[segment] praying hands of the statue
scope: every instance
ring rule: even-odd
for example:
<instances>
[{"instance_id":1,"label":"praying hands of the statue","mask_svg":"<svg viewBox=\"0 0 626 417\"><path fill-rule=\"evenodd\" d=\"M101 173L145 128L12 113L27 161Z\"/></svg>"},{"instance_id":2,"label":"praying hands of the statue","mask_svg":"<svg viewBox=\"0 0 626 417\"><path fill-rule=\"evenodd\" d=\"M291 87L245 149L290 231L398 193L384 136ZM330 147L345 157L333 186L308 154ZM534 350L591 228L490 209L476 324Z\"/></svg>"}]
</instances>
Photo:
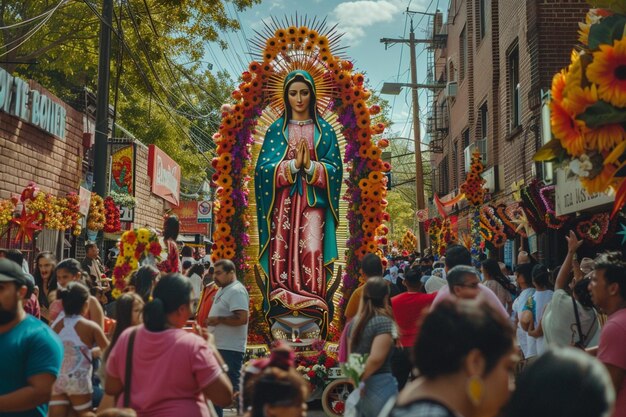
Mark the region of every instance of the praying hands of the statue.
<instances>
[{"instance_id":1,"label":"praying hands of the statue","mask_svg":"<svg viewBox=\"0 0 626 417\"><path fill-rule=\"evenodd\" d=\"M296 157L295 166L298 170L303 168L306 170L310 169L311 162L310 158L310 154L306 140L302 139L298 144L296 148Z\"/></svg>"}]
</instances>

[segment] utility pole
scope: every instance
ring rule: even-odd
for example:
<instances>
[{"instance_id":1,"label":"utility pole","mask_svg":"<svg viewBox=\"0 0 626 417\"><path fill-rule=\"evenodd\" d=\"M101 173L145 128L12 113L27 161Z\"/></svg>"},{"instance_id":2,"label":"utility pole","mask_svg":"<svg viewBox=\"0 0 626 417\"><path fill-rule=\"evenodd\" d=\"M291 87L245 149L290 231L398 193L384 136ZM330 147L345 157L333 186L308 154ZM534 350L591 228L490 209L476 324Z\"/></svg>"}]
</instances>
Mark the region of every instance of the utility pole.
<instances>
[{"instance_id":1,"label":"utility pole","mask_svg":"<svg viewBox=\"0 0 626 417\"><path fill-rule=\"evenodd\" d=\"M97 95L96 121L95 130L94 163L94 191L100 196L105 197L106 189L106 170L108 159L108 146L107 141L108 137L109 95L110 67L111 41L111 33L113 9L113 0L103 0L102 17L100 28L99 61Z\"/></svg>"},{"instance_id":2,"label":"utility pole","mask_svg":"<svg viewBox=\"0 0 626 417\"><path fill-rule=\"evenodd\" d=\"M409 39L396 39L384 38L379 41L387 46L395 44L408 44L410 48L411 81L413 116L413 135L415 151L416 189L416 202L417 210L425 209L425 205L423 179L423 170L420 133L420 123L418 93L416 53L416 45L420 43L432 43L433 39L416 39L414 30L413 15L417 13L435 16L434 14L410 11L409 12L408 7L406 12L410 15L411 22ZM418 247L420 252L423 252L426 247L426 235L421 225L418 229Z\"/></svg>"}]
</instances>

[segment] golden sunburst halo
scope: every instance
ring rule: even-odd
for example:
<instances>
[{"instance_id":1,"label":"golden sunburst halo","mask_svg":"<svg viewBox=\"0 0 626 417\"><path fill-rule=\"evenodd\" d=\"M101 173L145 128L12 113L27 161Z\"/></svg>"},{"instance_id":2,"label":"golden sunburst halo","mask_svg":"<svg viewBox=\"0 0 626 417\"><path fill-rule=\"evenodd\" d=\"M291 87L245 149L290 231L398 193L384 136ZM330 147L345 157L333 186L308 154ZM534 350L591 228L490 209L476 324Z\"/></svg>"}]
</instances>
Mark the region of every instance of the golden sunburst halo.
<instances>
[{"instance_id":1,"label":"golden sunburst halo","mask_svg":"<svg viewBox=\"0 0 626 417\"><path fill-rule=\"evenodd\" d=\"M284 101L283 92L285 77L294 70L303 70L308 72L314 79L316 91L316 101L318 113L324 117L337 94L332 76L327 75L329 71L339 71L338 67L333 69L327 58L331 56L338 60L344 59L341 53L345 48L338 45L340 39L342 35L336 31L336 26L330 26L323 20L303 18L296 16L283 21L273 18L269 21L264 22L264 28L260 31L255 31L257 36L250 42L257 47L257 52L251 55L271 67L271 74L268 78L264 87L269 99L268 105L275 114L282 114L284 110ZM296 30L295 36L289 36L289 30Z\"/></svg>"}]
</instances>

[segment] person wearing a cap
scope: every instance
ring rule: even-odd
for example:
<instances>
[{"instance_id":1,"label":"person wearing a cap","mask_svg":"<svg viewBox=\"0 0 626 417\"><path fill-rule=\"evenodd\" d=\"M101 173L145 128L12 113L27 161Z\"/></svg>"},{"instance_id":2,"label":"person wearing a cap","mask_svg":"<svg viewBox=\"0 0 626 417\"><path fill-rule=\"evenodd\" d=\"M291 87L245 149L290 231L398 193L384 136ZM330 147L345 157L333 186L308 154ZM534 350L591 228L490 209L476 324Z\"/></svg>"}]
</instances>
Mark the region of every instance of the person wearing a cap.
<instances>
[{"instance_id":1,"label":"person wearing a cap","mask_svg":"<svg viewBox=\"0 0 626 417\"><path fill-rule=\"evenodd\" d=\"M41 321L25 313L23 303L31 285L19 265L7 259L0 259L0 351L2 355L2 365L0 369L0 416L43 417L47 415L47 404L50 398L51 389L59 373L63 357L62 344L55 333Z\"/></svg>"}]
</instances>

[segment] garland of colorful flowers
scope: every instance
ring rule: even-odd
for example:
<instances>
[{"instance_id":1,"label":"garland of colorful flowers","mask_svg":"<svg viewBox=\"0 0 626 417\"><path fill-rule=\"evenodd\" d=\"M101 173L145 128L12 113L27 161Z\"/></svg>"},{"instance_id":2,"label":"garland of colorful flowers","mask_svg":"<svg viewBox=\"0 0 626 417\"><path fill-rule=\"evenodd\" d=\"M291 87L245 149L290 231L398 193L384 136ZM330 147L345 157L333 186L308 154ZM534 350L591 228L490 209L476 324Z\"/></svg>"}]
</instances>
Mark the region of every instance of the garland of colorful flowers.
<instances>
[{"instance_id":1,"label":"garland of colorful flowers","mask_svg":"<svg viewBox=\"0 0 626 417\"><path fill-rule=\"evenodd\" d=\"M22 192L20 198L23 204L22 213L15 217L15 212L18 201L16 197L5 200L0 200L0 228L4 228L11 223L18 225L26 221L30 222L37 230L44 228L54 230L63 230L72 229L72 233L76 236L81 233L81 227L79 221L82 216L79 211L79 197L77 193L73 192L68 193L65 197L57 197L51 194L40 191L36 184L31 182Z\"/></svg>"},{"instance_id":2,"label":"garland of colorful flowers","mask_svg":"<svg viewBox=\"0 0 626 417\"><path fill-rule=\"evenodd\" d=\"M415 250L417 246L417 238L414 233L410 230L407 230L404 236L403 235L402 244L403 248L408 251L411 252L415 251Z\"/></svg>"},{"instance_id":3,"label":"garland of colorful flowers","mask_svg":"<svg viewBox=\"0 0 626 417\"><path fill-rule=\"evenodd\" d=\"M588 12L585 24L580 24L579 39L582 45L572 51L570 65L555 75L552 82L550 107L552 132L555 138L541 149L535 156L537 161L565 160L569 162L569 169L577 175L585 189L590 193L605 192L610 188L617 190L613 214L620 210L626 201L626 97L621 73L626 65L626 15L603 9L593 9Z\"/></svg>"},{"instance_id":4,"label":"garland of colorful flowers","mask_svg":"<svg viewBox=\"0 0 626 417\"><path fill-rule=\"evenodd\" d=\"M104 200L105 214L105 222L103 230L107 233L115 233L121 230L120 211L117 205L114 200L111 196L107 196Z\"/></svg>"},{"instance_id":5,"label":"garland of colorful flowers","mask_svg":"<svg viewBox=\"0 0 626 417\"><path fill-rule=\"evenodd\" d=\"M473 238L471 250L473 256L477 257L481 249L482 242L487 237L483 229L481 233L481 221L479 207L484 203L485 190L483 186L485 182L481 175L484 170L484 167L479 149L475 148L472 153L470 167L470 171L466 174L466 178L459 191L464 194L469 204L471 213L470 222L470 234Z\"/></svg>"},{"instance_id":6,"label":"garland of colorful flowers","mask_svg":"<svg viewBox=\"0 0 626 417\"><path fill-rule=\"evenodd\" d=\"M287 57L290 51L299 50L308 53L317 53L326 68L325 77L333 81L337 94L331 105L343 129L347 144L344 158L349 175L345 197L349 205L348 217L350 238L347 243L347 265L343 278L343 295L340 305L342 309L358 282L358 262L367 253L377 253L378 245L387 243L384 235L389 230L381 224L390 219L386 212L386 179L383 173L390 170L389 164L381 160L381 151L390 143L384 138L373 144L372 136L382 133L385 127L383 123L372 123L371 116L380 112L380 106L368 106L367 102L371 94L364 86L364 75L352 74L353 64L332 54L329 48L329 38L310 28L290 26L286 28L279 28L265 42L263 53L263 62L250 62L249 70L242 74L243 83L231 94L236 104L224 107L219 132L212 137L217 145L217 156L212 163L215 170L213 181L217 187L216 195L214 244L212 259L233 259L241 276L249 267L245 250L250 240L245 230L250 224L247 213L250 151L257 119L270 102L270 97L266 89L267 81L275 72L272 62L280 55Z\"/></svg>"},{"instance_id":7,"label":"garland of colorful flowers","mask_svg":"<svg viewBox=\"0 0 626 417\"><path fill-rule=\"evenodd\" d=\"M140 229L127 231L122 234L119 244L119 253L113 271L113 278L114 288L112 292L113 297L117 298L121 295L127 284L132 273L137 270L141 261L148 256L153 256L158 262L162 249L158 237L156 233L146 228L138 228Z\"/></svg>"},{"instance_id":8,"label":"garland of colorful flowers","mask_svg":"<svg viewBox=\"0 0 626 417\"><path fill-rule=\"evenodd\" d=\"M92 192L90 202L89 210L87 218L87 228L90 230L99 231L103 229L106 221L104 201L103 201L102 197L97 194Z\"/></svg>"}]
</instances>

